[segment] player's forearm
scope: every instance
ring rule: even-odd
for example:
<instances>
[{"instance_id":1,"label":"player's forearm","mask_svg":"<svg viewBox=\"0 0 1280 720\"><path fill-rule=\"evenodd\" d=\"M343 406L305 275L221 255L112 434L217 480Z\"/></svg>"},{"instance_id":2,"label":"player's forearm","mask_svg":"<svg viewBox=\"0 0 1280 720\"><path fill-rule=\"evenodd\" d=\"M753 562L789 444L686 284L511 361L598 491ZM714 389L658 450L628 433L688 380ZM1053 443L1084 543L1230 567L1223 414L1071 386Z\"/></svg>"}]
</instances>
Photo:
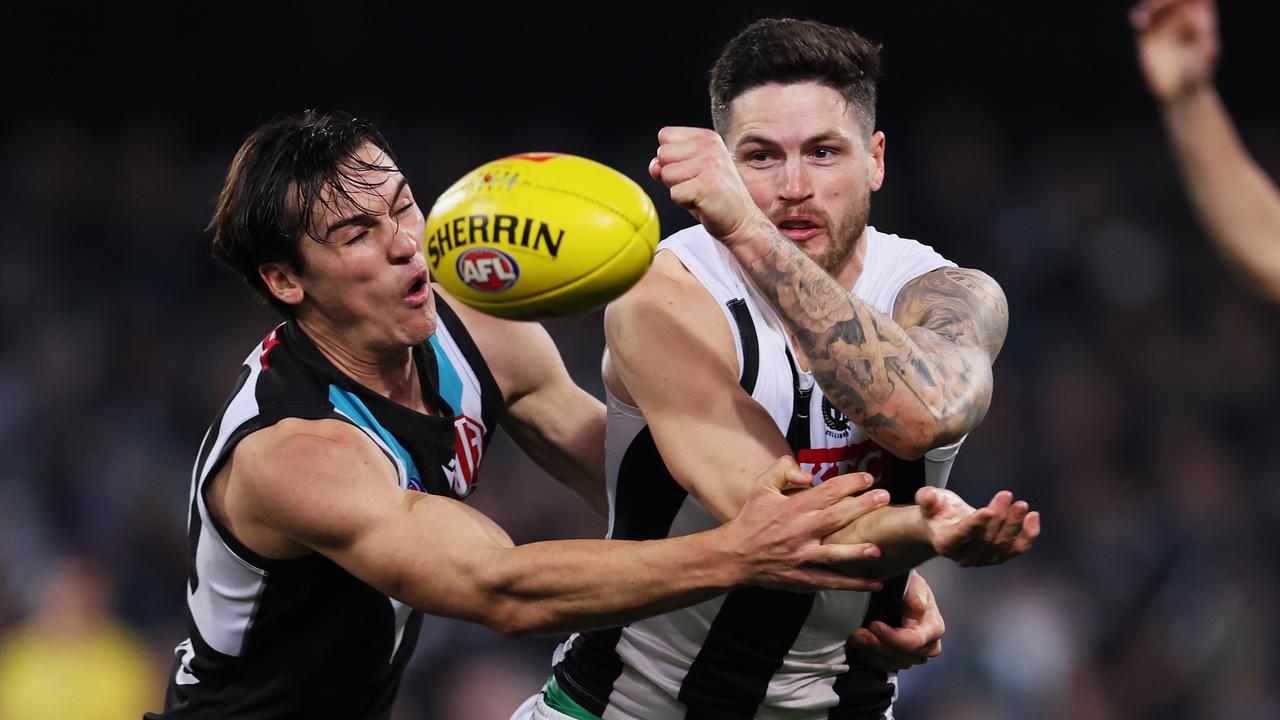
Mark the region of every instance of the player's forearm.
<instances>
[{"instance_id":1,"label":"player's forearm","mask_svg":"<svg viewBox=\"0 0 1280 720\"><path fill-rule=\"evenodd\" d=\"M974 402L982 392L980 373L989 377L990 368L952 368L935 358L895 321L853 295L767 222L757 232L729 247L768 302L774 307L807 357L817 381L828 398L875 441L901 458L912 459L932 448L959 439L985 412L985 402Z\"/></svg>"},{"instance_id":2,"label":"player's forearm","mask_svg":"<svg viewBox=\"0 0 1280 720\"><path fill-rule=\"evenodd\" d=\"M1254 279L1271 298L1280 299L1280 192L1247 152L1214 86L1208 85L1200 90L1162 103L1162 115L1191 201L1207 232L1229 261Z\"/></svg>"},{"instance_id":3,"label":"player's forearm","mask_svg":"<svg viewBox=\"0 0 1280 720\"><path fill-rule=\"evenodd\" d=\"M705 533L655 541L638 542L573 540L535 543L498 551L479 579L485 610L481 621L507 636L574 631L616 626L708 599L743 582L742 562L720 545L717 530Z\"/></svg>"},{"instance_id":4,"label":"player's forearm","mask_svg":"<svg viewBox=\"0 0 1280 720\"><path fill-rule=\"evenodd\" d=\"M936 556L935 551L930 540L928 528L918 506L888 506L868 513L852 524L828 538L827 542L856 543L873 543L880 547L881 553L879 558L868 560L858 566L869 576L884 579L900 575Z\"/></svg>"}]
</instances>

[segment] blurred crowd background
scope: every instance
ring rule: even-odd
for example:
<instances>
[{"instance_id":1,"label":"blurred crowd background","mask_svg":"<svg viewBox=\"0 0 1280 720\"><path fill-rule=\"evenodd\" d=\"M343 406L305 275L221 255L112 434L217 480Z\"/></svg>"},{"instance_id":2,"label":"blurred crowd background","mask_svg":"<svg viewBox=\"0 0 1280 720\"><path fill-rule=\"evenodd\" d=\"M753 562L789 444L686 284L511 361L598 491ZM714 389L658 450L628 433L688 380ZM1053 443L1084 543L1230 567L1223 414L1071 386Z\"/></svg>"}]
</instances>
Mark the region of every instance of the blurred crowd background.
<instances>
[{"instance_id":1,"label":"blurred crowd background","mask_svg":"<svg viewBox=\"0 0 1280 720\"><path fill-rule=\"evenodd\" d=\"M205 227L228 162L245 134L271 116L312 107L353 111L381 125L424 203L472 166L515 151L554 150L590 156L621 169L651 190L668 233L691 222L644 173L664 124L707 124L706 72L723 42L756 17L789 15L845 24L884 44L879 123L888 136L887 183L873 199L872 224L931 244L954 261L992 273L1008 294L1012 317L989 415L960 454L950 486L973 501L1010 488L1044 513L1044 535L1029 556L996 568L965 570L935 561L924 567L948 622L943 656L902 676L898 718L926 720L1280 718L1280 572L1271 531L1280 526L1280 310L1258 300L1211 252L1183 200L1154 107L1138 77L1124 3L848 3L835 4L617 5L576 13L533 6L450 8L301 4L174 6L162 12L103 6L15 21L3 52L10 91L0 130L0 720L136 717L159 707L174 648L184 637L185 513L192 461L208 422L224 400L241 359L276 321L237 279L211 261ZM555 638L507 640L479 627L429 618L397 707L396 720L503 718L545 679ZM1280 175L1280 53L1269 40L1280 14L1275 4L1226 1L1219 7L1225 51L1218 82L1252 152L1273 176ZM474 502L519 541L600 535L604 523L499 438L486 460ZM600 316L549 323L577 382L599 395Z\"/></svg>"}]
</instances>

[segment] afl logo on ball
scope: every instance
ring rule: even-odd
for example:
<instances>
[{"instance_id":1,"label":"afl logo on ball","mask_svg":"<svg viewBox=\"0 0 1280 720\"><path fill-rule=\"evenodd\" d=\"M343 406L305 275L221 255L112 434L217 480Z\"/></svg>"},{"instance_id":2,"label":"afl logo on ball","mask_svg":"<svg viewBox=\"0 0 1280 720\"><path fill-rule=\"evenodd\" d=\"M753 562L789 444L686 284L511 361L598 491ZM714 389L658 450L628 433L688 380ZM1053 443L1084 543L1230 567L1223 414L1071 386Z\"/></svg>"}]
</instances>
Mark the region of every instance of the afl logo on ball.
<instances>
[{"instance_id":1,"label":"afl logo on ball","mask_svg":"<svg viewBox=\"0 0 1280 720\"><path fill-rule=\"evenodd\" d=\"M462 282L473 289L484 292L500 292L511 288L518 280L520 271L515 259L503 251L490 248L481 247L469 249L460 254L456 262L456 271Z\"/></svg>"}]
</instances>

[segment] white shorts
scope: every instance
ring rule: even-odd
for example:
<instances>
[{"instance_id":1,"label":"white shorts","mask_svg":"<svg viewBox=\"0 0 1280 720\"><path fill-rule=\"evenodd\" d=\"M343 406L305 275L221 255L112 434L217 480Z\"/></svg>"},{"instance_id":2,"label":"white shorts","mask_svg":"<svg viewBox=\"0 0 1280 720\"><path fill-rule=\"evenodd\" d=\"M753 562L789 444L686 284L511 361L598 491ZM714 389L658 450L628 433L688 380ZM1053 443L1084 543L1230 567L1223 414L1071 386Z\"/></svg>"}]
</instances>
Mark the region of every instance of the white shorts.
<instances>
[{"instance_id":1,"label":"white shorts","mask_svg":"<svg viewBox=\"0 0 1280 720\"><path fill-rule=\"evenodd\" d=\"M546 703L542 692L539 692L525 701L511 716L510 720L575 720L572 717L549 707Z\"/></svg>"}]
</instances>

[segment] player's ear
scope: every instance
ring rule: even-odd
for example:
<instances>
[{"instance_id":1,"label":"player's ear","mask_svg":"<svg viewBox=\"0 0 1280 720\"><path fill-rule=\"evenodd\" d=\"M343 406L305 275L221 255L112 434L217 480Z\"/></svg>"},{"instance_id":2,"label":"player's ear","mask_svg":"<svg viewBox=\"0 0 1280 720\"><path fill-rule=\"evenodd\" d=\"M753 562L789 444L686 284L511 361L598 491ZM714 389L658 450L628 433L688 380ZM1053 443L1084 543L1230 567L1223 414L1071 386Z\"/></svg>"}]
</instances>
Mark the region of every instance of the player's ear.
<instances>
[{"instance_id":1,"label":"player's ear","mask_svg":"<svg viewBox=\"0 0 1280 720\"><path fill-rule=\"evenodd\" d=\"M867 142L869 183L870 189L877 192L883 184L885 173L885 134L881 131L875 131Z\"/></svg>"},{"instance_id":2,"label":"player's ear","mask_svg":"<svg viewBox=\"0 0 1280 720\"><path fill-rule=\"evenodd\" d=\"M279 262L269 262L259 266L258 271L269 292L280 301L290 305L297 305L301 303L305 294L302 286L297 275L287 264Z\"/></svg>"}]
</instances>

